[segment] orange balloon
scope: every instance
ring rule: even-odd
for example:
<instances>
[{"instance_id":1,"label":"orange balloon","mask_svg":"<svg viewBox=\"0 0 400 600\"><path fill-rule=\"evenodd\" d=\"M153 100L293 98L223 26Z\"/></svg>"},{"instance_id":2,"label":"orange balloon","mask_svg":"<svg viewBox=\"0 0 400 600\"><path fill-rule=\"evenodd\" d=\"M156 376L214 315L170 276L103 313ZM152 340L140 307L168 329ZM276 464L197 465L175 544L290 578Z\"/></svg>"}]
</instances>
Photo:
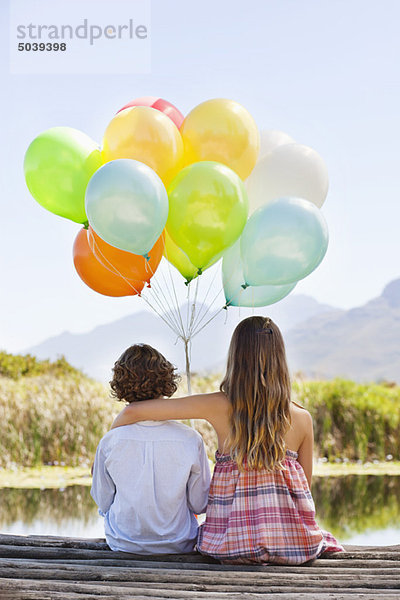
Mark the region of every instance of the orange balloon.
<instances>
[{"instance_id":1,"label":"orange balloon","mask_svg":"<svg viewBox=\"0 0 400 600\"><path fill-rule=\"evenodd\" d=\"M147 260L144 256L135 254L131 252L122 250L111 245L106 242L89 226L88 233L88 241L90 248L97 260L101 262L104 267L129 279L144 281L149 280L154 274L157 269L163 255L164 247L164 233L160 236L148 254L150 258Z\"/></svg>"},{"instance_id":2,"label":"orange balloon","mask_svg":"<svg viewBox=\"0 0 400 600\"><path fill-rule=\"evenodd\" d=\"M82 228L76 237L73 247L73 258L76 271L85 284L95 291L103 295L115 297L134 295L140 293L144 286L144 282L131 279L127 280L103 266L103 264L99 262L90 249L88 239L87 230Z\"/></svg>"}]
</instances>

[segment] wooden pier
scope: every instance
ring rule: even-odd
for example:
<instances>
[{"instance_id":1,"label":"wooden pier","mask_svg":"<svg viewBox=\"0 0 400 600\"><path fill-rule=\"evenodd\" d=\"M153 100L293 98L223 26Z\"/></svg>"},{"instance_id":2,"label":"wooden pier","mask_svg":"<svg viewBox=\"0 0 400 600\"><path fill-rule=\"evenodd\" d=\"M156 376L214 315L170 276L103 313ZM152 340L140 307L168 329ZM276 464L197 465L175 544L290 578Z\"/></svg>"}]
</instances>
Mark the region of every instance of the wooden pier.
<instances>
[{"instance_id":1,"label":"wooden pier","mask_svg":"<svg viewBox=\"0 0 400 600\"><path fill-rule=\"evenodd\" d=\"M377 547L347 546L345 553L325 555L321 558L302 566L231 566L221 565L197 554L146 557L110 551L103 539L86 539L43 536L24 536L0 535L0 600L84 600L106 598L110 600L159 600L163 599L186 600L257 600L273 598L281 600L335 600L361 598L365 600L400 600L400 546Z\"/></svg>"}]
</instances>

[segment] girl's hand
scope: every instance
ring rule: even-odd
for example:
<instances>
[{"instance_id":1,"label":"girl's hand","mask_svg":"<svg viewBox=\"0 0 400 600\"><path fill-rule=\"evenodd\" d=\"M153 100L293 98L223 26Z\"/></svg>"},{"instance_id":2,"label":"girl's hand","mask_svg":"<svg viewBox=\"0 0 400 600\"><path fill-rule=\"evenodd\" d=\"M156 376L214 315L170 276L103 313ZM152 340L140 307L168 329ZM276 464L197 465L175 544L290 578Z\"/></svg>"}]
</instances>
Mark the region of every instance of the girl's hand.
<instances>
[{"instance_id":1,"label":"girl's hand","mask_svg":"<svg viewBox=\"0 0 400 600\"><path fill-rule=\"evenodd\" d=\"M135 423L140 420L142 420L135 415L136 404L132 403L124 408L117 416L114 420L112 424L111 429L122 426Z\"/></svg>"}]
</instances>

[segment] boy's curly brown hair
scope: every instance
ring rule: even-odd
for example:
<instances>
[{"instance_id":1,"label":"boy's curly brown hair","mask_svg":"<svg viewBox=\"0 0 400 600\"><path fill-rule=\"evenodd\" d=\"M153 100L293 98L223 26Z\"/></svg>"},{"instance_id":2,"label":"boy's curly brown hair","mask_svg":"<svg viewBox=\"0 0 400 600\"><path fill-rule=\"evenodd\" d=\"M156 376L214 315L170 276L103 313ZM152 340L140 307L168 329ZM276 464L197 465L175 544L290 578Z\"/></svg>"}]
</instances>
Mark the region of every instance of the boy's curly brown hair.
<instances>
[{"instance_id":1,"label":"boy's curly brown hair","mask_svg":"<svg viewBox=\"0 0 400 600\"><path fill-rule=\"evenodd\" d=\"M113 377L110 383L112 390L111 395L120 400L129 403L137 401L158 398L162 396L170 397L176 392L179 380L175 367L159 352L148 344L135 344L127 349L114 364L113 371Z\"/></svg>"}]
</instances>

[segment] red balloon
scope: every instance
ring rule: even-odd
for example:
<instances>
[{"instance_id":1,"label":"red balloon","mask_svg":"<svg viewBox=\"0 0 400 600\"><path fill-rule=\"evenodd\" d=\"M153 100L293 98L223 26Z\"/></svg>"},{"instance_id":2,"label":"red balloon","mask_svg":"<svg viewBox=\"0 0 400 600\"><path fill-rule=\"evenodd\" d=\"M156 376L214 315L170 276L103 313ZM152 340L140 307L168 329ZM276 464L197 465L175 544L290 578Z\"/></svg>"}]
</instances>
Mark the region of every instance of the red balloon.
<instances>
[{"instance_id":1,"label":"red balloon","mask_svg":"<svg viewBox=\"0 0 400 600\"><path fill-rule=\"evenodd\" d=\"M135 106L145 106L150 107L156 109L165 114L172 120L179 130L183 122L184 117L180 111L172 104L165 100L164 99L151 96L146 96L144 97L140 97L133 100L121 108L118 112L120 112L125 109Z\"/></svg>"},{"instance_id":2,"label":"red balloon","mask_svg":"<svg viewBox=\"0 0 400 600\"><path fill-rule=\"evenodd\" d=\"M145 282L126 279L117 274L115 274L105 267L97 259L92 252L89 246L87 234L87 230L83 228L79 232L76 237L73 248L73 257L75 269L80 277L91 289L103 295L117 297L140 294Z\"/></svg>"}]
</instances>

